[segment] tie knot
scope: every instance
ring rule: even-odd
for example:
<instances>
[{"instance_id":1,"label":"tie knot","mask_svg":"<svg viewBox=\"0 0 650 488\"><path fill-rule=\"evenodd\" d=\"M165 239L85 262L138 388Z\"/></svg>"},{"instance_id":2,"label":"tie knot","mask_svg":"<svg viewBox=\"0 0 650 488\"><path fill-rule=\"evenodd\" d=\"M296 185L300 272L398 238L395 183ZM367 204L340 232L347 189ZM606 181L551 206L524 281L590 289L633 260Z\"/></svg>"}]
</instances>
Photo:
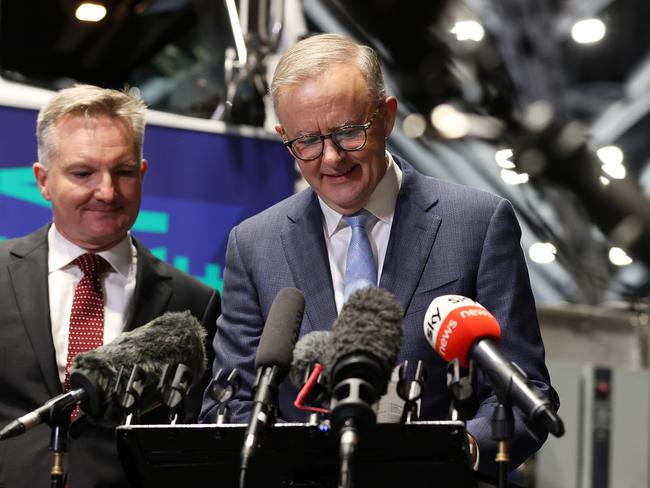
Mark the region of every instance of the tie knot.
<instances>
[{"instance_id":1,"label":"tie knot","mask_svg":"<svg viewBox=\"0 0 650 488\"><path fill-rule=\"evenodd\" d=\"M74 260L74 262L82 271L85 276L94 277L98 277L109 268L109 263L102 257L96 254L90 253L85 253Z\"/></svg>"},{"instance_id":2,"label":"tie knot","mask_svg":"<svg viewBox=\"0 0 650 488\"><path fill-rule=\"evenodd\" d=\"M363 209L358 212L354 214L345 216L342 217L345 222L352 227L364 227L368 219L372 215L368 210Z\"/></svg>"}]
</instances>

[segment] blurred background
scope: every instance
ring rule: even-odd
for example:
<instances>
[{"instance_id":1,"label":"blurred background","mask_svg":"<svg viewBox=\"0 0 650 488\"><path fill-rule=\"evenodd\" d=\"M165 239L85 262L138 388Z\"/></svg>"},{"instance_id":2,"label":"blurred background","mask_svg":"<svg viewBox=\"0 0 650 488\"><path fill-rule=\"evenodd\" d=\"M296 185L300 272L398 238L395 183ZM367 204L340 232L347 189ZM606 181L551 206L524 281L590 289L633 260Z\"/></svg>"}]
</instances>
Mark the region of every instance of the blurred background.
<instances>
[{"instance_id":1,"label":"blurred background","mask_svg":"<svg viewBox=\"0 0 650 488\"><path fill-rule=\"evenodd\" d=\"M228 213L227 226L300 187L289 158L270 134L275 121L266 92L276 59L297 39L315 32L340 32L378 50L390 93L396 95L400 104L396 129L389 140L390 150L408 159L423 173L492 191L512 201L523 229L522 246L526 253L550 365L564 401L563 413L582 426L540 454L534 474L526 474L528 486L650 486L650 440L648 435L650 342L649 300L650 278L650 4L647 0L438 0L402 2L395 0L96 0L92 3L69 0L0 0L0 100L10 107L13 91L36 100L22 105L36 109L43 92L81 83L136 90L154 112L173 114L194 130L260 140L265 148L256 150L282 159L287 177L254 208ZM245 171L243 184L269 190L268 171ZM214 253L211 285L219 285L222 244ZM236 167L256 164L247 157L234 163Z\"/></svg>"}]
</instances>

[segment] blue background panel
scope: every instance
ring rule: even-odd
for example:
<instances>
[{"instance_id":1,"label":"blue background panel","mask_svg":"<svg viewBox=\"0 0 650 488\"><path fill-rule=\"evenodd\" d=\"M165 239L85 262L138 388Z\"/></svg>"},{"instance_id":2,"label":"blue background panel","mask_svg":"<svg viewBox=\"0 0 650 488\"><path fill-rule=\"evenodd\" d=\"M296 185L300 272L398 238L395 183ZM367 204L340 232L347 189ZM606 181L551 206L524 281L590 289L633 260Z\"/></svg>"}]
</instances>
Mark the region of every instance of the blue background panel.
<instances>
[{"instance_id":1,"label":"blue background panel","mask_svg":"<svg viewBox=\"0 0 650 488\"><path fill-rule=\"evenodd\" d=\"M158 126L149 124L145 133L144 156L150 164L145 179L141 211L133 231L158 257L195 276L211 286L221 289L228 233L235 224L292 194L295 177L294 163L280 142L271 139L205 132ZM37 160L35 130L37 111L0 106L0 239L23 236L51 220L50 204L39 195L30 165Z\"/></svg>"}]
</instances>

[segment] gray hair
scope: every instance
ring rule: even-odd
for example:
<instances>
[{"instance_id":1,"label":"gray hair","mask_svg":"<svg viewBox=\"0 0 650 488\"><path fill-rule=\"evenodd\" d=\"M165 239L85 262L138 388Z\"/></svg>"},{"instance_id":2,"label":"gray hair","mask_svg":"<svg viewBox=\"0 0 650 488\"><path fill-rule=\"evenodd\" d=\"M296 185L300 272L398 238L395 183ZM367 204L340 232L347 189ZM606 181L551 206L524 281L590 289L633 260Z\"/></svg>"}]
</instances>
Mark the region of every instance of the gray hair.
<instances>
[{"instance_id":1,"label":"gray hair","mask_svg":"<svg viewBox=\"0 0 650 488\"><path fill-rule=\"evenodd\" d=\"M289 86L297 86L321 74L333 65L354 63L359 70L366 82L370 94L376 103L380 103L386 96L386 91L383 77L378 57L376 53L371 47L358 44L346 37L335 34L319 34L300 41L291 47L281 58L275 70L270 89L274 107L277 115L280 93L283 88Z\"/></svg>"},{"instance_id":2,"label":"gray hair","mask_svg":"<svg viewBox=\"0 0 650 488\"><path fill-rule=\"evenodd\" d=\"M89 85L76 85L72 87L64 89L55 94L52 98L40 111L38 115L36 132L39 162L47 168L58 150L57 123L65 116L70 114L90 117L98 115L106 115L112 117L120 117L130 124L134 135L134 151L142 161L145 124L146 106L142 100L126 92Z\"/></svg>"}]
</instances>

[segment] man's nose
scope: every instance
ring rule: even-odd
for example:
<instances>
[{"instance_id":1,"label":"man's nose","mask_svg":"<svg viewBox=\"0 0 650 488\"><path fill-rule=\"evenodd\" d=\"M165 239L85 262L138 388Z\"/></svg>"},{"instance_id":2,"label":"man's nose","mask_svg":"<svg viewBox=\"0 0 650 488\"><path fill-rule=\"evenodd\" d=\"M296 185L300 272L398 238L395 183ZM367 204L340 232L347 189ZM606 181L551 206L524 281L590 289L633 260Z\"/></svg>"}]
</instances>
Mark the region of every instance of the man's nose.
<instances>
[{"instance_id":1,"label":"man's nose","mask_svg":"<svg viewBox=\"0 0 650 488\"><path fill-rule=\"evenodd\" d=\"M112 201L115 196L115 187L112 175L110 173L106 173L101 175L100 180L96 188L95 192L98 199L105 201Z\"/></svg>"},{"instance_id":2,"label":"man's nose","mask_svg":"<svg viewBox=\"0 0 650 488\"><path fill-rule=\"evenodd\" d=\"M332 165L338 163L342 159L344 151L337 146L334 142L331 137L323 139L323 148L322 161L327 164Z\"/></svg>"}]
</instances>

